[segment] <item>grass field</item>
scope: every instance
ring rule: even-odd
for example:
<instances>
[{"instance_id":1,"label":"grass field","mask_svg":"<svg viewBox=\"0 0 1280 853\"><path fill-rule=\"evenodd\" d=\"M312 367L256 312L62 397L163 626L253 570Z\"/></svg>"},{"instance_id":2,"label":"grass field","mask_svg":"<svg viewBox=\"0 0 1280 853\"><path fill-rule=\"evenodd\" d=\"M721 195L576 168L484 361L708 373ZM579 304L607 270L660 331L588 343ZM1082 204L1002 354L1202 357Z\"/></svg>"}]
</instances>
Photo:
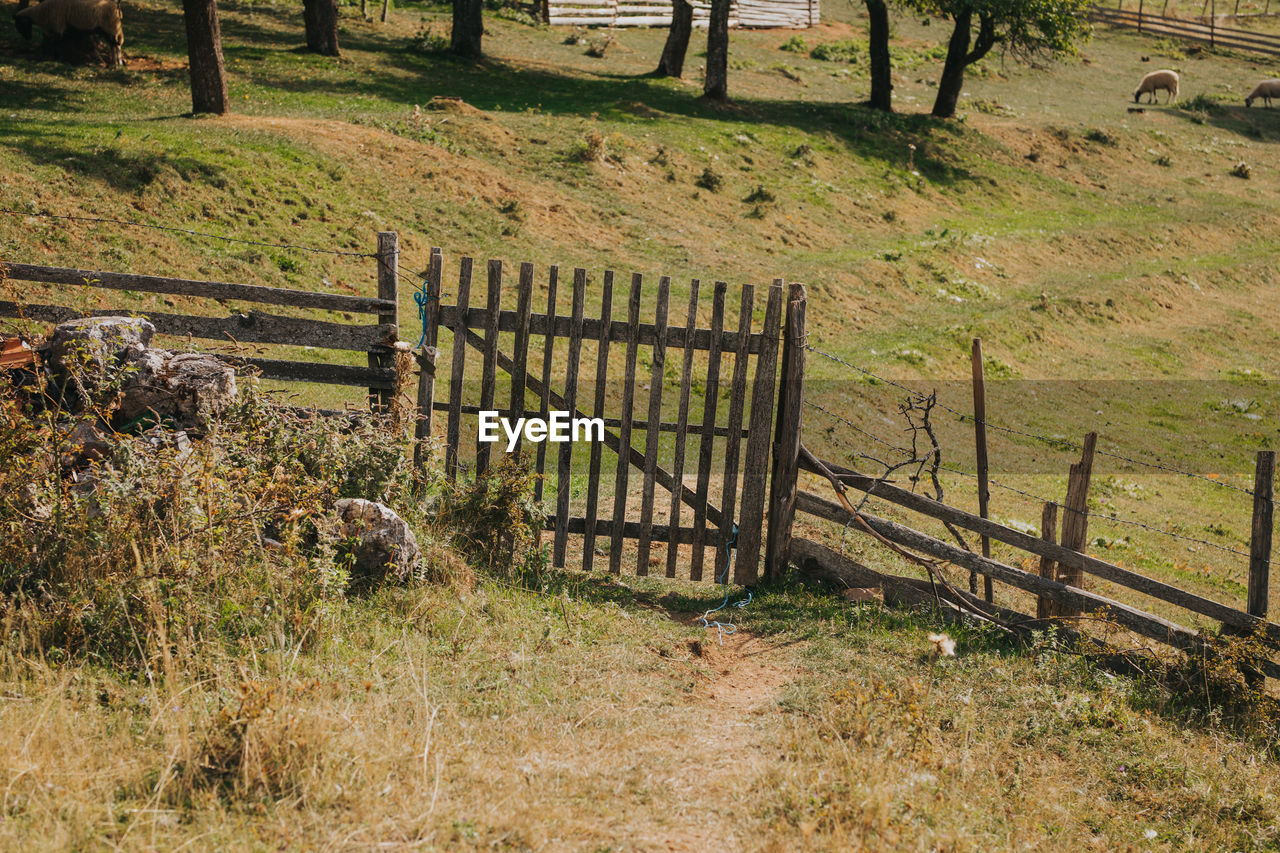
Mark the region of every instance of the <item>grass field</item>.
<instances>
[{"instance_id":1,"label":"grass field","mask_svg":"<svg viewBox=\"0 0 1280 853\"><path fill-rule=\"evenodd\" d=\"M689 278L767 285L775 276L807 284L811 344L852 365L926 391L967 413L970 339L984 339L992 422L1059 441L1099 429L1101 450L1198 474L1194 479L1106 456L1097 462L1091 508L1158 529L1094 521L1089 550L1231 604L1243 603L1247 560L1214 547L1247 550L1250 512L1248 489L1255 451L1278 440L1277 208L1280 112L1243 106L1243 94L1275 72L1267 60L1100 30L1077 57L1032 68L990 57L972 72L955 122L928 118L945 23L895 17L895 116L866 110L865 24L855 3L832 4L815 30L734 32L728 106L701 102L701 55L691 55L685 81L650 79L665 33L621 30L603 59L512 12L487 15L484 64L460 65L430 48L447 29L447 7L399 3L385 26L344 7L339 61L303 54L296 6L231 2L220 6L234 115L191 119L180 7L168 2L125 3L126 69L80 69L39 61L10 27L0 27L0 210L0 259L372 294L373 261L36 216L45 212L150 223L269 243L372 253L377 229L399 231L405 271L423 270L432 245L446 252L446 289L462 255L591 270L590 313L603 269L673 275L673 316L682 314ZM722 648L692 618L719 600L707 587L546 574L538 582L390 592L342 605L323 643L290 632L165 684L73 662L5 658L0 841L10 846L220 846L592 849L701 849L721 841L752 849L971 849L1275 849L1278 835L1272 739L1229 726L1211 702L1190 705L1147 683L1102 675L1051 649L1023 655L987 635L963 634L958 660L929 663L926 619L841 604L795 589L763 593ZM237 799L166 795L168 768L244 681L272 686L274 725L295 719L307 748L289 755L287 785ZM899 390L816 353L809 356L810 398L882 440L900 442ZM993 478L1024 492L1060 500L1073 450L1011 433L992 432ZM814 409L806 413L806 444L841 461L884 449ZM1142 73L1166 66L1182 73L1181 104L1134 107L1131 93ZM938 416L946 464L973 471L969 424ZM1014 525L1038 522L1038 501L997 487L992 514ZM28 289L18 297L90 306L102 294ZM358 402L359 393L298 387L302 403ZM949 501L976 507L972 480L944 473ZM418 339L409 286L401 288L402 339ZM873 566L888 561L880 549L850 537L847 550ZM162 301L124 293L128 308L161 308ZM445 111L427 108L436 95L462 99ZM809 534L836 543L841 531L813 526Z\"/></svg>"}]
</instances>

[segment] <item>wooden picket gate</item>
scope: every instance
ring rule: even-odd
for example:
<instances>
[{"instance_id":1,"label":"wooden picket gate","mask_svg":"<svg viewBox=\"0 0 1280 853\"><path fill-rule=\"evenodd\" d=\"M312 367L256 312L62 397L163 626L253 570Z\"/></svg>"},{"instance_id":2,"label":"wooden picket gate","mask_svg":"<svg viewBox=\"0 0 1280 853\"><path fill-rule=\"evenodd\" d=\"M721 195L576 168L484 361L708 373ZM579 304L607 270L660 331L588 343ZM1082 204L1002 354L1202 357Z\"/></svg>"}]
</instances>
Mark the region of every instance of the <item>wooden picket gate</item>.
<instances>
[{"instance_id":1,"label":"wooden picket gate","mask_svg":"<svg viewBox=\"0 0 1280 853\"><path fill-rule=\"evenodd\" d=\"M546 516L546 529L552 531L552 563L565 567L571 536L581 537L581 567L589 571L596 565L597 549L607 549L610 571L621 574L626 550L638 576L663 562L653 543L666 543L665 576L703 580L707 548L713 548L711 579L721 578L733 559L733 582L749 585L758 579L763 544L775 409L779 393L778 368L784 285L779 278L768 290L762 323L754 329L757 300L753 285L741 287L736 326L726 329L728 285L716 281L710 303L710 327L699 327L701 282L691 281L684 325L670 324L671 278L663 276L648 290L641 274L633 274L626 292L625 319L615 319L615 272L606 270L596 283L584 268L575 269L568 287L569 315L557 312L561 286L559 267L551 266L545 275L545 311L535 314L535 267L523 262L513 300L505 289L503 262L489 260L484 306L472 305L473 259L460 259L453 305L442 301L443 257L435 249L428 270L423 310L424 344L419 399L419 459L432 428L431 412L443 412L446 477L482 474L506 447L472 440L479 430L462 427L483 411L498 411L504 418L546 417L555 410L605 421L604 440L583 445L537 443L533 463L539 476L535 498L542 503L544 478L554 482L554 502ZM450 364L435 364L440 328L452 333ZM435 382L447 378L447 398L435 400ZM701 421L692 422L694 394L700 395ZM499 391L499 370L508 376L507 388ZM658 499L658 487L670 496L666 507ZM583 342L595 344L584 360ZM651 305L642 321L642 303ZM582 368L593 359L592 374ZM465 462L474 451L474 467Z\"/></svg>"}]
</instances>

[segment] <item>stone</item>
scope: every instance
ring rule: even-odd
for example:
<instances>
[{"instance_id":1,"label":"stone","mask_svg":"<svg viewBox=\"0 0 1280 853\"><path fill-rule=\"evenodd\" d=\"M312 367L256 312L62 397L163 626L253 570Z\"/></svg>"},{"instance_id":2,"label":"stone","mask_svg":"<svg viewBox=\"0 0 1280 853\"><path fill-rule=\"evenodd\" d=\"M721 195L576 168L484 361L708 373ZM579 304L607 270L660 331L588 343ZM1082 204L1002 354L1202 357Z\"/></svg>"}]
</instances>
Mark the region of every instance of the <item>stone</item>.
<instances>
[{"instance_id":1,"label":"stone","mask_svg":"<svg viewBox=\"0 0 1280 853\"><path fill-rule=\"evenodd\" d=\"M175 353L149 349L139 354L132 364L132 371L126 376L119 400L117 420L121 425L148 416L171 422L172 429L187 431L197 436L203 435L238 393L234 369L215 357L193 353Z\"/></svg>"},{"instance_id":2,"label":"stone","mask_svg":"<svg viewBox=\"0 0 1280 853\"><path fill-rule=\"evenodd\" d=\"M90 317L58 324L45 347L47 363L53 380L73 397L72 404L84 404L87 396L119 375L121 368L135 360L147 350L155 332L154 325L142 318L120 317Z\"/></svg>"},{"instance_id":3,"label":"stone","mask_svg":"<svg viewBox=\"0 0 1280 853\"><path fill-rule=\"evenodd\" d=\"M384 504L359 498L339 500L334 507L339 523L339 535L350 549L352 580L359 586L372 585L389 578L399 583L407 583L414 578L421 559L421 552L412 530L406 522Z\"/></svg>"}]
</instances>

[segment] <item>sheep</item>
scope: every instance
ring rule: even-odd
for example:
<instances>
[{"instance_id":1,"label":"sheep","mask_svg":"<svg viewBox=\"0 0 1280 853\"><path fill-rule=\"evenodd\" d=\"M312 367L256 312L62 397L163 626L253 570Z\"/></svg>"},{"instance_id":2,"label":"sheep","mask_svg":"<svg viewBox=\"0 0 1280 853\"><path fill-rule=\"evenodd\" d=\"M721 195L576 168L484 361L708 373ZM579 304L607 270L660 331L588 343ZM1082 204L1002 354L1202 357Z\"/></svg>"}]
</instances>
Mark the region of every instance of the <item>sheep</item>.
<instances>
[{"instance_id":1,"label":"sheep","mask_svg":"<svg viewBox=\"0 0 1280 853\"><path fill-rule=\"evenodd\" d=\"M1280 79L1269 79L1259 83L1245 99L1246 107L1251 107L1253 101L1260 98L1264 100L1266 107L1272 107L1272 98L1280 98Z\"/></svg>"},{"instance_id":2,"label":"sheep","mask_svg":"<svg viewBox=\"0 0 1280 853\"><path fill-rule=\"evenodd\" d=\"M1138 103L1141 94L1150 94L1149 103L1154 103L1156 99L1156 92L1162 89L1168 92L1167 104L1178 97L1179 85L1179 75L1171 70L1158 70L1145 75L1133 95L1134 103Z\"/></svg>"},{"instance_id":3,"label":"sheep","mask_svg":"<svg viewBox=\"0 0 1280 853\"><path fill-rule=\"evenodd\" d=\"M123 65L123 34L121 13L115 0L44 0L32 6L22 5L15 15L15 25L24 39L31 41L33 25L38 27L53 41L56 55L57 46L66 38L78 34L96 34L105 38L109 46L109 61L113 66Z\"/></svg>"}]
</instances>

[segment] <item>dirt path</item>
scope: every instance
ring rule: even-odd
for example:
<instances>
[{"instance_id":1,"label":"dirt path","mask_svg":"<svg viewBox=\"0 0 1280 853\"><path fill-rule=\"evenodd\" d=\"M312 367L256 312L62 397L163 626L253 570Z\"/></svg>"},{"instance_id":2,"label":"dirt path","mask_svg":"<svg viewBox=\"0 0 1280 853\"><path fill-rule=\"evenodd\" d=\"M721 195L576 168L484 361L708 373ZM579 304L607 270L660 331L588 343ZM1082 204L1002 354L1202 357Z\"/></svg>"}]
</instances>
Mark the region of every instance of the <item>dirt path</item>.
<instances>
[{"instance_id":1,"label":"dirt path","mask_svg":"<svg viewBox=\"0 0 1280 853\"><path fill-rule=\"evenodd\" d=\"M752 830L757 820L757 805L752 795L757 779L778 760L776 703L786 685L796 677L795 649L741 630L718 641L716 631L711 630L693 650L711 671L708 679L698 683L687 702L670 708L663 726L672 736L659 750L683 756L677 761L659 761L654 770L667 794L666 810L657 826L635 826L627 848L670 851L702 851L718 847L737 850L755 849Z\"/></svg>"}]
</instances>

